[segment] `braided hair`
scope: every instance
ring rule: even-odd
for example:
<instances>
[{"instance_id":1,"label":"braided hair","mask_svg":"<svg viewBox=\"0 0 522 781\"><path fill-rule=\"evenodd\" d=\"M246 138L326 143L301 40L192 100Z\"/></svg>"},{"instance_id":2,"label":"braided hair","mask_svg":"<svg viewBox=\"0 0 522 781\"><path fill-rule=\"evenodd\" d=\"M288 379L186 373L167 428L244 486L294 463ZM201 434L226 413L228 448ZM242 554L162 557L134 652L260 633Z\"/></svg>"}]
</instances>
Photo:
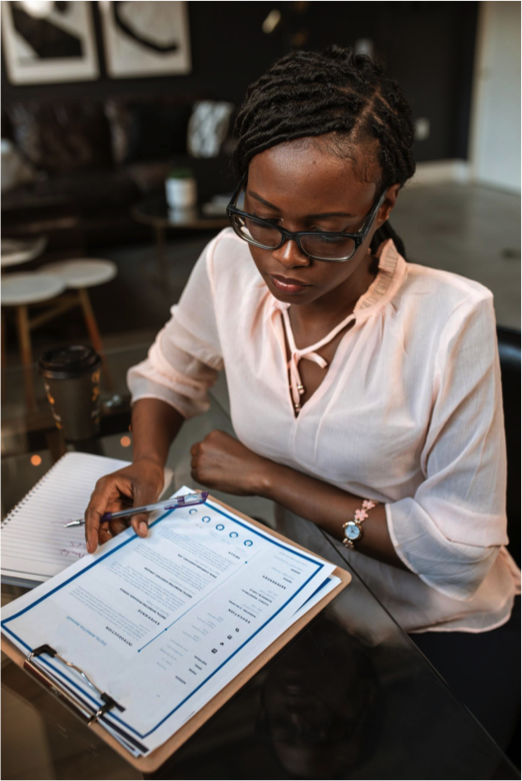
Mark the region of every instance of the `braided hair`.
<instances>
[{"instance_id":1,"label":"braided hair","mask_svg":"<svg viewBox=\"0 0 522 781\"><path fill-rule=\"evenodd\" d=\"M331 46L322 53L302 51L295 51L278 60L265 74L248 88L245 99L237 114L235 125L236 145L232 160L237 176L243 176L254 156L278 144L305 137L330 136L332 151L340 156L350 157L349 148L358 143L378 140L377 160L381 169L380 192L397 182L402 186L415 172L412 148L414 133L411 109L402 90L394 79L386 77L382 68L365 55L356 55L351 48ZM399 252L405 256L404 245L387 220L374 234L371 249L374 254L382 241L392 237Z\"/></svg>"}]
</instances>

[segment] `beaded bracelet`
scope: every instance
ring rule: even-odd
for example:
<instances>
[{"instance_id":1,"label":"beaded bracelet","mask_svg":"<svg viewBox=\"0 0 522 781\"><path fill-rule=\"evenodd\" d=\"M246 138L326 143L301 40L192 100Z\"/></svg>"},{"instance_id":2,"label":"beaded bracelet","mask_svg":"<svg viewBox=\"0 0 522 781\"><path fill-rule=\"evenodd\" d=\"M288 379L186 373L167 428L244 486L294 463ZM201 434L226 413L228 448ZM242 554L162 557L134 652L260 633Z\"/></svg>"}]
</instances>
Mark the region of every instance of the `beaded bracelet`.
<instances>
[{"instance_id":1,"label":"beaded bracelet","mask_svg":"<svg viewBox=\"0 0 522 781\"><path fill-rule=\"evenodd\" d=\"M355 548L354 543L360 540L362 536L362 530L361 525L368 517L368 511L374 508L377 503L371 500L365 499L362 504L361 508L355 511L354 519L345 523L342 527L344 531L343 544L352 550Z\"/></svg>"}]
</instances>

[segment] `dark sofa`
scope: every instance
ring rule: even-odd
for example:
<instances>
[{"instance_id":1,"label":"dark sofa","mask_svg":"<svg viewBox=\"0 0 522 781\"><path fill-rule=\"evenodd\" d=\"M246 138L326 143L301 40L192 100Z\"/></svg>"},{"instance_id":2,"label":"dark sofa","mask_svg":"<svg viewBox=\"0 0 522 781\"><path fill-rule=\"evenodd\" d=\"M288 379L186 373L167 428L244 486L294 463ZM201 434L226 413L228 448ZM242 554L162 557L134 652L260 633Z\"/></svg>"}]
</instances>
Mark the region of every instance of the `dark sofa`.
<instances>
[{"instance_id":1,"label":"dark sofa","mask_svg":"<svg viewBox=\"0 0 522 781\"><path fill-rule=\"evenodd\" d=\"M187 152L187 127L195 100L135 96L131 98L74 102L18 102L4 109L2 119L2 138L9 137L36 172L34 181L19 186L2 194L2 236L26 238L44 233L49 237L48 250L85 252L88 247L144 239L150 236L147 227L134 221L130 215L131 208L148 193L163 191L165 178L171 167L189 167L197 178L199 199L202 204L214 195L232 190L234 184L227 153L222 151L217 157L203 159L191 157Z\"/></svg>"}]
</instances>

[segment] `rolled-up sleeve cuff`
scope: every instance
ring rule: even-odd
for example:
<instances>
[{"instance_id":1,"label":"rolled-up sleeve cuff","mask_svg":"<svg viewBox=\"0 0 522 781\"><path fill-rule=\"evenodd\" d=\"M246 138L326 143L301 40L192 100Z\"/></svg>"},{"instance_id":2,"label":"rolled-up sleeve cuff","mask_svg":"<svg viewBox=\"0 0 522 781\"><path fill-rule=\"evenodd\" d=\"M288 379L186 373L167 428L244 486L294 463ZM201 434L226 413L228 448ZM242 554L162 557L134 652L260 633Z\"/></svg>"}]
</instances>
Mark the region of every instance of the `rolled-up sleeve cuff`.
<instances>
[{"instance_id":1,"label":"rolled-up sleeve cuff","mask_svg":"<svg viewBox=\"0 0 522 781\"><path fill-rule=\"evenodd\" d=\"M148 398L152 398L162 400L178 411L187 420L199 414L206 412L210 408L210 403L206 394L202 394L202 399L186 396L169 385L165 385L141 374L138 366L129 369L127 376L127 383L130 390L133 404L141 399Z\"/></svg>"},{"instance_id":2,"label":"rolled-up sleeve cuff","mask_svg":"<svg viewBox=\"0 0 522 781\"><path fill-rule=\"evenodd\" d=\"M484 547L451 541L445 537L423 507L412 498L406 498L397 502L385 504L388 530L395 550L398 556L408 569L418 575L425 584L448 597L462 601L470 600L478 589L498 555L499 546Z\"/></svg>"}]
</instances>

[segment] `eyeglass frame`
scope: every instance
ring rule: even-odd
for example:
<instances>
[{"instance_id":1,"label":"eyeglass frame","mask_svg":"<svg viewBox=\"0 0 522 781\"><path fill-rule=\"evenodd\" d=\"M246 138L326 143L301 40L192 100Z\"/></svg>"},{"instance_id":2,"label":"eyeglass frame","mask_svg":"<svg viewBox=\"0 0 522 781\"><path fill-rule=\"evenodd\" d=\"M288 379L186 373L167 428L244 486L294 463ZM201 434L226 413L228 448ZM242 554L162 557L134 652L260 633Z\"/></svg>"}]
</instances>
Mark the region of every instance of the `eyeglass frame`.
<instances>
[{"instance_id":1,"label":"eyeglass frame","mask_svg":"<svg viewBox=\"0 0 522 781\"><path fill-rule=\"evenodd\" d=\"M235 234L248 243L260 248L272 251L278 249L289 240L294 240L299 249L308 259L335 263L346 262L352 259L366 238L375 218L387 195L387 187L375 201L361 230L354 233L323 231L302 231L292 232L269 221L238 209L235 204L247 179L247 172L241 179L226 209L227 214ZM317 258L305 251L301 245L301 237L307 235L320 236L325 234L328 238L337 237L354 239L355 246L351 256L344 258ZM281 234L281 242L275 247L268 247L247 239L235 230L233 220L233 215L238 215L242 217L247 217L261 224L276 230Z\"/></svg>"}]
</instances>

